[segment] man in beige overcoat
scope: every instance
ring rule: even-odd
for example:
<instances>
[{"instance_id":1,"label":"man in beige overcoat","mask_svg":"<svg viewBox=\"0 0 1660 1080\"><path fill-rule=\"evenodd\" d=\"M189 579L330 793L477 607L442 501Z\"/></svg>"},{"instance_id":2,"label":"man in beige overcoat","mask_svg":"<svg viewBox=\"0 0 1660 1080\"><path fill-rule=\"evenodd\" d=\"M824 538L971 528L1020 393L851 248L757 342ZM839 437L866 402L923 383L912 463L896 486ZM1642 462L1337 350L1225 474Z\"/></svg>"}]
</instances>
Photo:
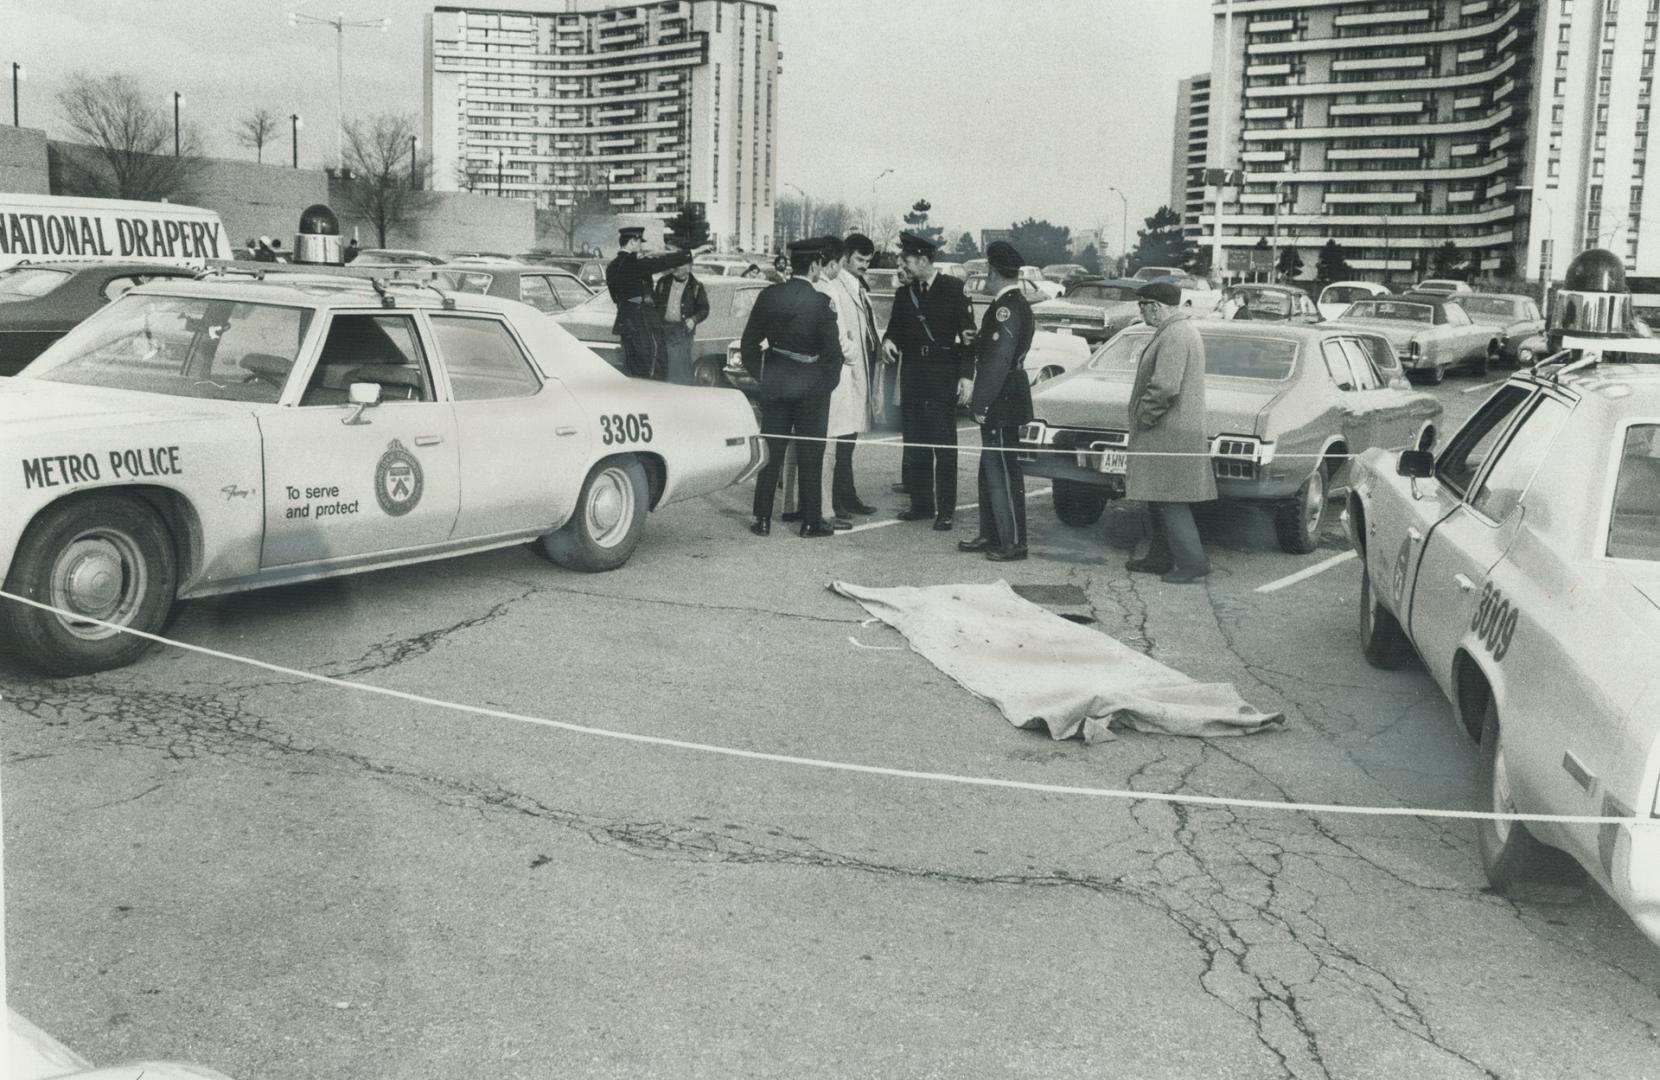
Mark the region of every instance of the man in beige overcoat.
<instances>
[{"instance_id":1,"label":"man in beige overcoat","mask_svg":"<svg viewBox=\"0 0 1660 1080\"><path fill-rule=\"evenodd\" d=\"M1209 448L1203 341L1189 311L1181 307L1181 291L1174 283L1156 281L1136 290L1143 320L1158 329L1140 356L1130 399L1130 432L1128 446L1127 498L1148 502L1151 539L1148 555L1125 564L1130 572L1159 574L1165 583L1183 584L1201 581L1211 571L1191 512L1191 503L1214 500L1217 494Z\"/></svg>"}]
</instances>

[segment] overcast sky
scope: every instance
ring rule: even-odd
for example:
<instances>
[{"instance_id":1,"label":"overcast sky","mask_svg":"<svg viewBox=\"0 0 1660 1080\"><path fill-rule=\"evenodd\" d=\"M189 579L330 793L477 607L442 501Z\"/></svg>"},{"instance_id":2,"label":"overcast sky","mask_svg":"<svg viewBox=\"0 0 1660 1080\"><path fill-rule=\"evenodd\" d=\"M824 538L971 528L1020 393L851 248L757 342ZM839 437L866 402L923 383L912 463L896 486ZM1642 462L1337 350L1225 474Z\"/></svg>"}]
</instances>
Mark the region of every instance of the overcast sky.
<instances>
[{"instance_id":1,"label":"overcast sky","mask_svg":"<svg viewBox=\"0 0 1660 1080\"><path fill-rule=\"evenodd\" d=\"M1106 225L1109 246L1116 247L1121 214L1116 185L1129 197L1131 243L1141 219L1168 200L1176 82L1209 67L1210 3L1197 0L778 0L784 74L780 84L780 179L819 197L868 206L875 175L893 169L875 188L883 212L899 212L920 196L932 201L934 222L953 228L1001 227L1027 214L1079 229ZM422 110L423 18L432 0L0 0L0 63L23 62L22 122L63 135L52 99L67 72L127 72L169 106L174 89L186 95L185 117L199 126L208 154L251 158L231 137L235 119L258 107L306 118L299 145L302 167L333 158L335 32L324 26L289 27L290 10L363 20L391 17L390 31L349 30L346 37L346 113ZM290 152L287 123L265 159L286 161Z\"/></svg>"}]
</instances>

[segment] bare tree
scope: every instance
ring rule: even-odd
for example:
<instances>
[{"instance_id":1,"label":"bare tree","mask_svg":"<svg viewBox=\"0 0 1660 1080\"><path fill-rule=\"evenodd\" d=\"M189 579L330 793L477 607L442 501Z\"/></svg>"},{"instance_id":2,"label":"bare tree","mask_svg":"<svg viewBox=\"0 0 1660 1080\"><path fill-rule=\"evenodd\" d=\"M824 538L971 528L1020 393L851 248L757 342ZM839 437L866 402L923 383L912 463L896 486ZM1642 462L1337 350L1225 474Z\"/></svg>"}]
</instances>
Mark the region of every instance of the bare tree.
<instances>
[{"instance_id":1,"label":"bare tree","mask_svg":"<svg viewBox=\"0 0 1660 1080\"><path fill-rule=\"evenodd\" d=\"M876 220L869 234L873 242L880 252L896 243L902 228L900 220L893 214L889 213Z\"/></svg>"},{"instance_id":2,"label":"bare tree","mask_svg":"<svg viewBox=\"0 0 1660 1080\"><path fill-rule=\"evenodd\" d=\"M256 162L262 163L263 146L271 142L277 137L278 117L268 109L258 108L253 112L239 119L234 127L234 134L239 144L256 149Z\"/></svg>"},{"instance_id":3,"label":"bare tree","mask_svg":"<svg viewBox=\"0 0 1660 1080\"><path fill-rule=\"evenodd\" d=\"M815 204L814 208L813 234L841 236L850 231L853 216L846 204L839 202Z\"/></svg>"},{"instance_id":4,"label":"bare tree","mask_svg":"<svg viewBox=\"0 0 1660 1080\"><path fill-rule=\"evenodd\" d=\"M194 127L178 131L178 154L173 154L175 133L173 119L159 98L152 104L133 79L121 73L98 77L77 71L57 95L57 104L72 135L90 149L83 154L72 150L60 156L60 179L65 193L143 200L174 198L185 192L201 165L199 139Z\"/></svg>"},{"instance_id":5,"label":"bare tree","mask_svg":"<svg viewBox=\"0 0 1660 1080\"><path fill-rule=\"evenodd\" d=\"M430 160L414 153L417 118L411 113L382 113L365 121L355 120L347 123L340 191L345 206L357 216L367 220L377 233L377 246L385 247L388 232L405 224L426 205L425 178Z\"/></svg>"},{"instance_id":6,"label":"bare tree","mask_svg":"<svg viewBox=\"0 0 1660 1080\"><path fill-rule=\"evenodd\" d=\"M781 196L776 200L774 217L776 234L785 243L805 237L807 233L806 207L801 199L791 196Z\"/></svg>"},{"instance_id":7,"label":"bare tree","mask_svg":"<svg viewBox=\"0 0 1660 1080\"><path fill-rule=\"evenodd\" d=\"M601 251L606 243L614 240L615 212L602 190L583 190L576 193L569 203L540 209L536 211L536 229L538 242L563 252L580 253L586 250Z\"/></svg>"}]
</instances>

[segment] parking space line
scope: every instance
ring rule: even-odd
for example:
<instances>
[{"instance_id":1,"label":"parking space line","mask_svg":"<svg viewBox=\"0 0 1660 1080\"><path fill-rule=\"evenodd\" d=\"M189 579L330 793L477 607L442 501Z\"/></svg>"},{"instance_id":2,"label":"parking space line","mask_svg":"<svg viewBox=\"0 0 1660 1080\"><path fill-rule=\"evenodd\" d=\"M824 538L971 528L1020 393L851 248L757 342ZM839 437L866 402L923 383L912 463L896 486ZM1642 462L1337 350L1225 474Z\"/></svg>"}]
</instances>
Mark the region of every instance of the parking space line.
<instances>
[{"instance_id":1,"label":"parking space line","mask_svg":"<svg viewBox=\"0 0 1660 1080\"><path fill-rule=\"evenodd\" d=\"M1259 587L1253 591L1259 593L1272 593L1322 573L1356 557L1354 549L1339 554L1291 575Z\"/></svg>"},{"instance_id":2,"label":"parking space line","mask_svg":"<svg viewBox=\"0 0 1660 1080\"><path fill-rule=\"evenodd\" d=\"M1460 389L1460 394L1468 394L1490 389L1502 385L1505 380L1498 380Z\"/></svg>"},{"instance_id":3,"label":"parking space line","mask_svg":"<svg viewBox=\"0 0 1660 1080\"><path fill-rule=\"evenodd\" d=\"M909 523L896 518L855 525L850 529L837 531L836 535L841 536L873 529ZM1035 496L1049 493L1050 487L1029 489L1026 493L1026 498L1030 499ZM972 503L959 505L953 510L953 515L969 510L978 508L978 501Z\"/></svg>"}]
</instances>

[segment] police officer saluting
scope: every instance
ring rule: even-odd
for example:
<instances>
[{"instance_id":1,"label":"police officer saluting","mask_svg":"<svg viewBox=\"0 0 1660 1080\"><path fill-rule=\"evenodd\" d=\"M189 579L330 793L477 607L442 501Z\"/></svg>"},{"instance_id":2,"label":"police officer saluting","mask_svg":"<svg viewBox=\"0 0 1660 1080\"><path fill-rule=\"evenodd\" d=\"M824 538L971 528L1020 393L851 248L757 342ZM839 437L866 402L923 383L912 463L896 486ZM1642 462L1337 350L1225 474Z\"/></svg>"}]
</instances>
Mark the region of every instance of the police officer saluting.
<instances>
[{"instance_id":1,"label":"police officer saluting","mask_svg":"<svg viewBox=\"0 0 1660 1080\"><path fill-rule=\"evenodd\" d=\"M962 343L964 332L973 330L973 314L961 280L935 271L931 260L938 246L909 232L901 234L901 266L910 280L897 291L882 347L886 363L900 362L899 384L902 432L906 447L902 455L902 480L912 506L897 515L902 520L934 519L935 530L952 529L957 477L956 405L963 399L973 376L973 355Z\"/></svg>"},{"instance_id":2,"label":"police officer saluting","mask_svg":"<svg viewBox=\"0 0 1660 1080\"><path fill-rule=\"evenodd\" d=\"M654 308L652 275L691 261L695 255L712 250L712 243L690 250L651 256L642 256L644 227L624 227L619 230L619 253L606 267L606 281L608 292L617 309L613 330L620 338L624 371L633 377L652 378L659 374L663 353L662 315Z\"/></svg>"},{"instance_id":3,"label":"police officer saluting","mask_svg":"<svg viewBox=\"0 0 1660 1080\"><path fill-rule=\"evenodd\" d=\"M757 476L751 531L760 536L769 535L779 473L792 435L808 440L797 444L801 522L801 537L834 536L833 526L823 518L821 483L830 396L841 376L843 357L835 315L829 298L813 286L822 261L821 240L809 239L789 244L792 278L760 291L741 338L742 366L760 383L761 431L767 440L768 461Z\"/></svg>"},{"instance_id":4,"label":"police officer saluting","mask_svg":"<svg viewBox=\"0 0 1660 1080\"><path fill-rule=\"evenodd\" d=\"M978 475L980 534L957 545L962 552L983 552L991 561L1017 561L1028 556L1023 472L1013 450L1019 446L1019 427L1033 418L1031 393L1023 365L1035 331L1035 318L1019 287L1020 253L1009 243L997 240L986 249L989 269L985 291L996 297L984 316L976 340L977 362L969 407L981 428L982 452Z\"/></svg>"}]
</instances>

